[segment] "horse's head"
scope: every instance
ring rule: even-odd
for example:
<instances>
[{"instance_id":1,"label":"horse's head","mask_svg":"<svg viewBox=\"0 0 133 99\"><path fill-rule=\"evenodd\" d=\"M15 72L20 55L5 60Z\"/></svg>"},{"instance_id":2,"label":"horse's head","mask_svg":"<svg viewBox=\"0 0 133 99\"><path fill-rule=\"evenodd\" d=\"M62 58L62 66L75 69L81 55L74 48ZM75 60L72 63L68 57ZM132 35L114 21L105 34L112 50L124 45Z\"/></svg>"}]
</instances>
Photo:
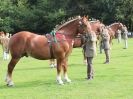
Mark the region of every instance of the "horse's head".
<instances>
[{"instance_id":1,"label":"horse's head","mask_svg":"<svg viewBox=\"0 0 133 99\"><path fill-rule=\"evenodd\" d=\"M122 31L128 30L127 29L125 25L124 25L120 22L118 22L115 27L117 27L117 31L118 29Z\"/></svg>"},{"instance_id":2,"label":"horse's head","mask_svg":"<svg viewBox=\"0 0 133 99\"><path fill-rule=\"evenodd\" d=\"M2 37L6 35L5 34L2 30L0 33L0 37L1 35Z\"/></svg>"},{"instance_id":3,"label":"horse's head","mask_svg":"<svg viewBox=\"0 0 133 99\"><path fill-rule=\"evenodd\" d=\"M92 30L92 26L91 25L89 20L88 22L88 17L84 17L86 16L82 17L81 22L83 24L80 24L80 29L82 26L82 29L81 29L84 36L85 36L84 38L85 42L87 39L87 41L96 42L97 38L95 31ZM99 21L98 20L98 22L99 22ZM81 32L80 31L80 33L81 33Z\"/></svg>"},{"instance_id":4,"label":"horse's head","mask_svg":"<svg viewBox=\"0 0 133 99\"><path fill-rule=\"evenodd\" d=\"M95 21L89 21L91 26L91 29L97 34L95 35L100 35L101 32L101 30L102 32L101 27L105 26L102 22L98 20L93 20Z\"/></svg>"},{"instance_id":5,"label":"horse's head","mask_svg":"<svg viewBox=\"0 0 133 99\"><path fill-rule=\"evenodd\" d=\"M119 22L118 27L119 30L121 30L121 32L126 33L128 32L126 25L123 25L123 24Z\"/></svg>"},{"instance_id":6,"label":"horse's head","mask_svg":"<svg viewBox=\"0 0 133 99\"><path fill-rule=\"evenodd\" d=\"M128 33L128 29L127 29L126 25L123 25L122 29L120 30L124 33L127 34Z\"/></svg>"},{"instance_id":7,"label":"horse's head","mask_svg":"<svg viewBox=\"0 0 133 99\"><path fill-rule=\"evenodd\" d=\"M78 32L81 34L85 34L90 32L91 31L91 27L89 21L88 20L88 16L82 16L84 17L80 18L79 23L79 27Z\"/></svg>"}]
</instances>

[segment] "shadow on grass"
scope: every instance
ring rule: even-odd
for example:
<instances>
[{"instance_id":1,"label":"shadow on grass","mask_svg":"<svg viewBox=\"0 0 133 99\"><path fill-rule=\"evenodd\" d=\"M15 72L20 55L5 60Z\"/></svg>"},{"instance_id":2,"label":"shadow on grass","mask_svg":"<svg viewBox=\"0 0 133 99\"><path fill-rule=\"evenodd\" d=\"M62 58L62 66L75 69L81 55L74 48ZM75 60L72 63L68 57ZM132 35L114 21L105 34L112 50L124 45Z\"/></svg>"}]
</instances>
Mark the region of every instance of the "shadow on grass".
<instances>
[{"instance_id":1,"label":"shadow on grass","mask_svg":"<svg viewBox=\"0 0 133 99\"><path fill-rule=\"evenodd\" d=\"M18 68L20 69L16 69L16 71L20 71L31 70L36 70L49 69L53 69L49 67L35 67L33 68L20 68L22 69Z\"/></svg>"},{"instance_id":2,"label":"shadow on grass","mask_svg":"<svg viewBox=\"0 0 133 99\"><path fill-rule=\"evenodd\" d=\"M54 85L57 83L53 80L47 80L49 81L43 80L45 81L41 80L34 80L36 81L31 81L21 82L17 82L16 81L15 86L11 87L6 86L8 85L0 86L0 89L4 89L13 88L17 89L15 88L31 88L29 87L33 88L31 87L36 87L40 86L38 87L43 86L49 86ZM6 84L6 83L5 82L5 84Z\"/></svg>"},{"instance_id":3,"label":"shadow on grass","mask_svg":"<svg viewBox=\"0 0 133 99\"><path fill-rule=\"evenodd\" d=\"M85 64L81 64L71 63L73 64L68 64L68 67L71 66L69 67L74 66L74 67L77 66L75 67L79 66L77 67L81 66L85 66Z\"/></svg>"},{"instance_id":4,"label":"shadow on grass","mask_svg":"<svg viewBox=\"0 0 133 99\"><path fill-rule=\"evenodd\" d=\"M80 54L79 53L75 54L75 53L70 56L79 56Z\"/></svg>"}]
</instances>

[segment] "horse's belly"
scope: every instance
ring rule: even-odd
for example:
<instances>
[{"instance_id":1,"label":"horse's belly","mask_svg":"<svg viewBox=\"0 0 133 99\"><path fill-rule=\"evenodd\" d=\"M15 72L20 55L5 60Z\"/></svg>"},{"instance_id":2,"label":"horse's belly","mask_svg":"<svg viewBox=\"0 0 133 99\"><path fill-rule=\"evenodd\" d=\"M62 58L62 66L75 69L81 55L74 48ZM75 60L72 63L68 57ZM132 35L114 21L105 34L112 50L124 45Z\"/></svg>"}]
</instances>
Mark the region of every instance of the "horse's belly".
<instances>
[{"instance_id":1,"label":"horse's belly","mask_svg":"<svg viewBox=\"0 0 133 99\"><path fill-rule=\"evenodd\" d=\"M55 43L56 42L50 43L48 43L47 39L39 37L40 38L35 38L29 41L31 42L27 43L27 50L28 48L27 53L28 55L37 59L44 60L45 60L57 57L64 58L66 56L66 52L67 54L69 49L69 45L68 43L64 41L65 42L61 42Z\"/></svg>"},{"instance_id":2,"label":"horse's belly","mask_svg":"<svg viewBox=\"0 0 133 99\"><path fill-rule=\"evenodd\" d=\"M48 43L46 43L48 42L43 40L43 42L41 41L42 42L37 41L39 42L33 42L28 45L28 47L27 54L32 57L38 59L42 60L46 60L51 58L50 52L50 48Z\"/></svg>"},{"instance_id":3,"label":"horse's belly","mask_svg":"<svg viewBox=\"0 0 133 99\"><path fill-rule=\"evenodd\" d=\"M50 49L45 47L43 48L39 48L35 50L34 50L30 53L29 53L31 57L42 60L46 60L51 58L49 50Z\"/></svg>"}]
</instances>

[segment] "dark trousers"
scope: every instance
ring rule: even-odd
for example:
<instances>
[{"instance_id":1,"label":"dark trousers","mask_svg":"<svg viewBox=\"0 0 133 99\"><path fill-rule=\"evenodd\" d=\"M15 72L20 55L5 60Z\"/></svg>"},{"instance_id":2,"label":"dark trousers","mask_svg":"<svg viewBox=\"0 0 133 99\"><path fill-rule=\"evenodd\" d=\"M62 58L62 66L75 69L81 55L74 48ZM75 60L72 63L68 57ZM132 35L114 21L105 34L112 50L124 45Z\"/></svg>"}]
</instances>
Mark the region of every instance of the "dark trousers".
<instances>
[{"instance_id":1,"label":"dark trousers","mask_svg":"<svg viewBox=\"0 0 133 99\"><path fill-rule=\"evenodd\" d=\"M93 72L93 67L92 63L93 57L87 57L87 77L88 79L92 79L93 78L94 70Z\"/></svg>"},{"instance_id":2,"label":"dark trousers","mask_svg":"<svg viewBox=\"0 0 133 99\"><path fill-rule=\"evenodd\" d=\"M105 65L106 63L107 65L110 61L110 55L109 51L111 50L105 49L104 50L106 57Z\"/></svg>"}]
</instances>

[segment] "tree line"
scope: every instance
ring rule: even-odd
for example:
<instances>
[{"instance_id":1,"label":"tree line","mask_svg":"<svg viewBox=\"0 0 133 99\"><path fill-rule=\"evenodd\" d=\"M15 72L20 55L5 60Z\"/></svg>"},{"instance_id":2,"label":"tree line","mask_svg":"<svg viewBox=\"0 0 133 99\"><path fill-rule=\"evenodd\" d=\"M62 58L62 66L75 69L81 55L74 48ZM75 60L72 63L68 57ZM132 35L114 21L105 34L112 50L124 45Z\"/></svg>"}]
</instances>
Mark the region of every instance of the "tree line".
<instances>
[{"instance_id":1,"label":"tree line","mask_svg":"<svg viewBox=\"0 0 133 99\"><path fill-rule=\"evenodd\" d=\"M72 17L78 15L87 15L91 18L99 19L101 21L107 25L111 24L114 22L120 21L121 22L127 26L130 31L132 31L133 29L133 9L132 4L133 6L133 0L0 0L0 31L8 32L11 33L15 33L19 31L25 30L38 33L41 34L49 33L53 29L56 24L58 24L63 20L67 20L67 18Z\"/></svg>"}]
</instances>

